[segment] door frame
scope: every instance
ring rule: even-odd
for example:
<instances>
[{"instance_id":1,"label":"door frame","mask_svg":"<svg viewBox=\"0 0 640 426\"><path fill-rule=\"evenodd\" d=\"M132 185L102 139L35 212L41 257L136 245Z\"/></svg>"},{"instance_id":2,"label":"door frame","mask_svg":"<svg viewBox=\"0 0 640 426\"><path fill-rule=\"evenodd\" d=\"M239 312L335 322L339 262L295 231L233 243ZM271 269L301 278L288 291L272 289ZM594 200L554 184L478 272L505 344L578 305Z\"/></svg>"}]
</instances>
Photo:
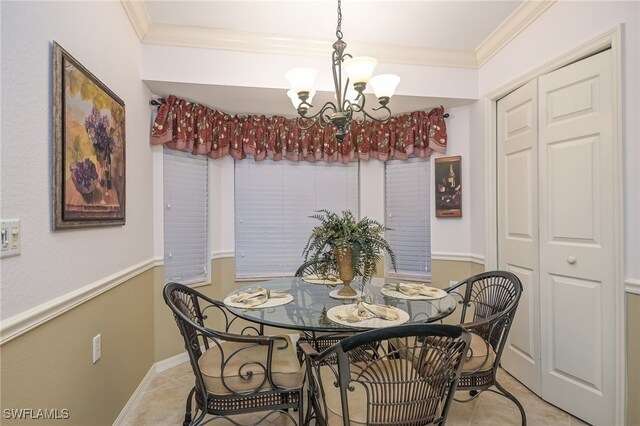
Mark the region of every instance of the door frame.
<instances>
[{"instance_id":1,"label":"door frame","mask_svg":"<svg viewBox=\"0 0 640 426\"><path fill-rule=\"evenodd\" d=\"M613 210L614 222L614 247L615 335L615 424L624 424L626 412L625 390L626 384L626 348L625 337L626 323L624 272L624 220L622 120L622 94L621 90L622 52L622 23L611 30L536 68L524 75L484 95L485 129L484 145L485 159L485 266L487 270L496 269L498 265L497 204L497 117L497 101L501 98L534 79L599 52L611 48L613 87L613 140L615 153L614 178L615 185Z\"/></svg>"}]
</instances>

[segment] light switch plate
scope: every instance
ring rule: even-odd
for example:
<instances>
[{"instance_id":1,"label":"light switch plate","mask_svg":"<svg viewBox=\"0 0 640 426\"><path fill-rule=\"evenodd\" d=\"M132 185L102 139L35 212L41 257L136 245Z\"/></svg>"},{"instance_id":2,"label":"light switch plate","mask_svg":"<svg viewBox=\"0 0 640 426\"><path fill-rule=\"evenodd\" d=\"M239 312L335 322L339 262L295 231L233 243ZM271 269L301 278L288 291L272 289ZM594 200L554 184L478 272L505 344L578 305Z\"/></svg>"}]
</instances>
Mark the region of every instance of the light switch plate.
<instances>
[{"instance_id":1,"label":"light switch plate","mask_svg":"<svg viewBox=\"0 0 640 426\"><path fill-rule=\"evenodd\" d=\"M0 258L4 258L19 255L21 247L20 236L21 238L20 219L2 219L0 222Z\"/></svg>"}]
</instances>

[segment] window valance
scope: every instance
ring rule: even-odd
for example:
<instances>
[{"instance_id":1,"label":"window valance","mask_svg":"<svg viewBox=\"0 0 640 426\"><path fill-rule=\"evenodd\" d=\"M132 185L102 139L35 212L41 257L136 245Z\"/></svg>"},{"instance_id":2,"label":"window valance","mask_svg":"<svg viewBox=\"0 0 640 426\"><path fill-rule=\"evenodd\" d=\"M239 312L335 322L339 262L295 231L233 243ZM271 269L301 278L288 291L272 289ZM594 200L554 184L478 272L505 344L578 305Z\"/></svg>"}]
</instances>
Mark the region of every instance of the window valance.
<instances>
[{"instance_id":1,"label":"window valance","mask_svg":"<svg viewBox=\"0 0 640 426\"><path fill-rule=\"evenodd\" d=\"M374 158L384 161L392 159L405 159L410 156L427 157L433 152L446 153L447 135L443 107L433 108L430 112L418 111L392 117L385 123L367 121L361 124L353 122L349 134L340 145L334 137L335 129L332 125L324 129L316 125L307 130L299 129L295 120L279 116L250 115L244 116L228 114L169 95L158 108L157 115L152 128L151 143L156 145L163 144L172 149L190 152L195 155L206 155L214 159L230 155L237 160L244 159L248 153L258 161L268 158L275 160L286 159L297 161L348 162L353 159L366 160Z\"/></svg>"}]
</instances>

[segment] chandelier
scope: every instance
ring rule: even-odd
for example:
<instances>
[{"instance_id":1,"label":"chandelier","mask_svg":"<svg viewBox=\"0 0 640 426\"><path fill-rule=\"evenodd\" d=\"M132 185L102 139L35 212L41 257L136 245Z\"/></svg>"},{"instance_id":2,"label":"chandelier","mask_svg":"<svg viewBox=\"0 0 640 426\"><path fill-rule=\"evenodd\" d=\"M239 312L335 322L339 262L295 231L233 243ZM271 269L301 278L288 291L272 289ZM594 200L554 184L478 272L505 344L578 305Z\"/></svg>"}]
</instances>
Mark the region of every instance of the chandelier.
<instances>
[{"instance_id":1,"label":"chandelier","mask_svg":"<svg viewBox=\"0 0 640 426\"><path fill-rule=\"evenodd\" d=\"M309 109L313 108L312 99L315 94L314 86L317 70L310 68L298 68L288 71L285 76L291 85L291 89L287 93L300 117L297 121L300 128L308 129L317 124L323 128L331 124L337 127L336 138L340 144L348 133L350 124L354 119L361 123L368 118L375 121L384 122L390 118L391 112L387 105L401 79L397 75L389 74L383 74L372 77L373 70L377 63L377 59L370 57L355 57L345 52L347 44L342 40L341 23L342 19L341 0L338 0L338 18L336 32L337 40L333 43L332 64L333 78L335 89L335 102L327 101L315 114L309 114ZM368 83L371 85L380 105L371 111L382 111L382 118L376 118L365 110L366 97L363 93ZM342 70L343 64L346 75L346 81L343 86L343 75Z\"/></svg>"}]
</instances>

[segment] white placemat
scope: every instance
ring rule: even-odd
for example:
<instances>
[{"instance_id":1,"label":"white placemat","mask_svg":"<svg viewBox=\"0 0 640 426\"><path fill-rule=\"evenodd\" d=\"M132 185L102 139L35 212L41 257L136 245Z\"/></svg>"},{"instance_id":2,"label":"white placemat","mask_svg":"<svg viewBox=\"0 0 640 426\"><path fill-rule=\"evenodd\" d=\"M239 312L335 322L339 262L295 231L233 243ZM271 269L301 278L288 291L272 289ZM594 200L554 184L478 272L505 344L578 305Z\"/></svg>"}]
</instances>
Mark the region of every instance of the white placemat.
<instances>
[{"instance_id":1,"label":"white placemat","mask_svg":"<svg viewBox=\"0 0 640 426\"><path fill-rule=\"evenodd\" d=\"M337 294L342 290L342 287L340 287L329 292L329 296L335 299L354 299L363 296L363 292L361 290L357 290L355 295L351 296L345 296Z\"/></svg>"},{"instance_id":2,"label":"white placemat","mask_svg":"<svg viewBox=\"0 0 640 426\"><path fill-rule=\"evenodd\" d=\"M259 309L278 306L284 305L291 302L293 300L293 296L291 294L287 294L285 297L275 298L271 298L267 299L265 303L255 306L250 306L243 304L245 303L233 302L229 299L235 295L230 295L223 300L223 303L228 306L238 308L255 309Z\"/></svg>"},{"instance_id":3,"label":"white placemat","mask_svg":"<svg viewBox=\"0 0 640 426\"><path fill-rule=\"evenodd\" d=\"M302 278L303 281L309 283L313 284L330 285L339 285L343 284L343 281L338 278L334 280L323 279L317 275L307 275Z\"/></svg>"},{"instance_id":4,"label":"white placemat","mask_svg":"<svg viewBox=\"0 0 640 426\"><path fill-rule=\"evenodd\" d=\"M432 287L426 287L435 291L435 293L433 296L421 295L407 295L399 291L393 290L388 289L383 287L381 290L381 293L386 296L395 298L399 299L414 300L435 300L440 299L446 297L448 293L444 290Z\"/></svg>"},{"instance_id":5,"label":"white placemat","mask_svg":"<svg viewBox=\"0 0 640 426\"><path fill-rule=\"evenodd\" d=\"M361 328L379 328L403 324L409 320L409 314L401 309L393 307L393 309L398 313L398 319L394 321L390 321L375 317L357 322L348 322L337 318L336 313L343 312L348 309L354 309L357 304L350 304L348 305L343 305L330 308L327 312L327 317L334 322L342 325Z\"/></svg>"}]
</instances>

